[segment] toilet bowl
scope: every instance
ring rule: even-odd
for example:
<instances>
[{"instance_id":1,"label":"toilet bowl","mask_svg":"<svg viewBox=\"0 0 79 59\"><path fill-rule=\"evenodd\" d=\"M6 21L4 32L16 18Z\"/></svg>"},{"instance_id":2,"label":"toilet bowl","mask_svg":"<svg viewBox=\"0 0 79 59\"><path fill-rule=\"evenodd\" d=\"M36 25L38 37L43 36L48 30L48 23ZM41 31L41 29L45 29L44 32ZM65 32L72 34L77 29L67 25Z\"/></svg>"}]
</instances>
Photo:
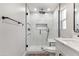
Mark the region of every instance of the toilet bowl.
<instances>
[{"instance_id":1,"label":"toilet bowl","mask_svg":"<svg viewBox=\"0 0 79 59\"><path fill-rule=\"evenodd\" d=\"M48 47L42 47L42 50L46 51L50 53L55 53L56 51L56 47L54 46L50 46Z\"/></svg>"},{"instance_id":2,"label":"toilet bowl","mask_svg":"<svg viewBox=\"0 0 79 59\"><path fill-rule=\"evenodd\" d=\"M47 47L42 47L42 50L48 52L49 54L49 56L55 56L56 54L56 47L54 46L49 47L51 46Z\"/></svg>"}]
</instances>

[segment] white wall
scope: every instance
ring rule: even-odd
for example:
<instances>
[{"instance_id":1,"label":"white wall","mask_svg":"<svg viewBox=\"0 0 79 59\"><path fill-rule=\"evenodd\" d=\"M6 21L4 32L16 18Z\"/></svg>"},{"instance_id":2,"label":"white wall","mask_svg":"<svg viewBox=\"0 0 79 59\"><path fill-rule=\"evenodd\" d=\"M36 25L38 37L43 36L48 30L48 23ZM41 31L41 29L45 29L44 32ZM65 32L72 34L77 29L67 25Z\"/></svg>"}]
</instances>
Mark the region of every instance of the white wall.
<instances>
[{"instance_id":1,"label":"white wall","mask_svg":"<svg viewBox=\"0 0 79 59\"><path fill-rule=\"evenodd\" d=\"M19 4L21 3L17 4L11 3L12 4L7 3L9 4L6 3L2 4L4 3L0 4L0 55L3 55L8 56L6 55L11 56L9 55L14 56L19 55L23 55L23 54L25 50L25 35L24 31L25 33L24 26L22 27L21 25L15 24L16 23L8 20L5 21L7 22L3 22L1 18L2 16L6 16L14 19L23 23L25 23L25 14L24 7L25 9L25 4ZM10 23L12 24L9 24Z\"/></svg>"},{"instance_id":2,"label":"white wall","mask_svg":"<svg viewBox=\"0 0 79 59\"><path fill-rule=\"evenodd\" d=\"M57 6L53 13L53 17L51 18L53 18L51 23L53 24L50 26L50 30L51 29L49 38L51 39L52 38L53 39L58 37L58 13L59 7ZM49 23L50 23L50 22L49 21Z\"/></svg>"},{"instance_id":3,"label":"white wall","mask_svg":"<svg viewBox=\"0 0 79 59\"><path fill-rule=\"evenodd\" d=\"M61 4L61 7L59 8L66 8L67 11L66 14L67 19L66 17L66 22L67 28L64 30L60 30L60 33L61 37L72 37L73 35L73 3L66 3L64 4L65 3Z\"/></svg>"}]
</instances>

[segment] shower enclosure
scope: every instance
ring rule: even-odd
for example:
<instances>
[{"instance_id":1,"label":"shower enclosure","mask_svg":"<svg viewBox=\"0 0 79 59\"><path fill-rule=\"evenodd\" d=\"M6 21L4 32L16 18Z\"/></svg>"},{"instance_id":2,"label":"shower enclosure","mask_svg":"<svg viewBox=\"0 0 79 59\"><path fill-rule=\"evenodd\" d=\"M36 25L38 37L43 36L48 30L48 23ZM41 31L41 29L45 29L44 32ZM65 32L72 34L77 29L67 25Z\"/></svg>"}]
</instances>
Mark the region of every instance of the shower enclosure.
<instances>
[{"instance_id":1,"label":"shower enclosure","mask_svg":"<svg viewBox=\"0 0 79 59\"><path fill-rule=\"evenodd\" d=\"M41 49L41 47L45 46L49 46L49 41L54 41L56 37L57 39L58 35L58 20L59 8L59 4L55 3L27 3L26 6L26 23L27 21L26 26L26 33L27 31L26 35L27 33L26 37L27 35L26 39L27 37L26 41L26 45L27 49L26 47L27 51L29 50L32 51L32 50L35 51L40 51Z\"/></svg>"}]
</instances>

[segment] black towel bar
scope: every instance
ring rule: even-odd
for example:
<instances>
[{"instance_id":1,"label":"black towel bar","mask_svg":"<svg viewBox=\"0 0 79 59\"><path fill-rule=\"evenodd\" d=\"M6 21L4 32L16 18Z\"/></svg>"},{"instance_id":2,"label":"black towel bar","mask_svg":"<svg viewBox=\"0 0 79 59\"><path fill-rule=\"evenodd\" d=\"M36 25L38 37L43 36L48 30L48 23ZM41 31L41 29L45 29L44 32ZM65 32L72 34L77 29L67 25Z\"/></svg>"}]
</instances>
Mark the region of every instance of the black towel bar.
<instances>
[{"instance_id":1,"label":"black towel bar","mask_svg":"<svg viewBox=\"0 0 79 59\"><path fill-rule=\"evenodd\" d=\"M19 24L25 25L24 24L11 18L9 17L2 16L3 21L4 19L8 19L18 23Z\"/></svg>"}]
</instances>

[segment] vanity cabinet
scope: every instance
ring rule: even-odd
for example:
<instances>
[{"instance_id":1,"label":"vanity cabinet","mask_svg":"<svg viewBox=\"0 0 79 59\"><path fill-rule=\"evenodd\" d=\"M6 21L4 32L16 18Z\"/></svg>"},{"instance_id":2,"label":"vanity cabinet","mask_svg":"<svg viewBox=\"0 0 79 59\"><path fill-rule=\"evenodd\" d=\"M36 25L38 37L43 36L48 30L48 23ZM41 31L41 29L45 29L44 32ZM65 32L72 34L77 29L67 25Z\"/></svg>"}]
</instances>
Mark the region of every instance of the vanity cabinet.
<instances>
[{"instance_id":1,"label":"vanity cabinet","mask_svg":"<svg viewBox=\"0 0 79 59\"><path fill-rule=\"evenodd\" d=\"M63 43L57 40L56 41L56 55L59 56L79 56L79 52L77 51L71 47L67 45L66 45Z\"/></svg>"}]
</instances>

